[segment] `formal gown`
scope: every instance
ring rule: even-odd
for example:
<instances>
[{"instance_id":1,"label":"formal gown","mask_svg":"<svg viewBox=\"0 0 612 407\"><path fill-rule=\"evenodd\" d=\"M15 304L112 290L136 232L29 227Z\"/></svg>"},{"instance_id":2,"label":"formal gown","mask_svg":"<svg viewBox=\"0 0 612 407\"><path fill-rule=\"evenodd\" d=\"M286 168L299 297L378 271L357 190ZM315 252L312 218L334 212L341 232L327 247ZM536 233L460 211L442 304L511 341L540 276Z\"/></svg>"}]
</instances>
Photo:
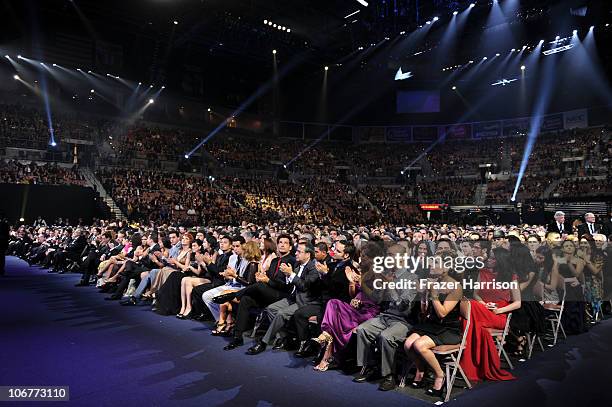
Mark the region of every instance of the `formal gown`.
<instances>
[{"instance_id":1,"label":"formal gown","mask_svg":"<svg viewBox=\"0 0 612 407\"><path fill-rule=\"evenodd\" d=\"M170 274L159 290L156 295L157 299L156 305L157 313L164 315L175 315L180 311L182 306L181 291L182 279L186 277L197 277L197 275L190 270L185 272L181 271L175 271ZM192 258L190 263L192 267L197 268L198 266L196 261Z\"/></svg>"},{"instance_id":2,"label":"formal gown","mask_svg":"<svg viewBox=\"0 0 612 407\"><path fill-rule=\"evenodd\" d=\"M460 363L468 379L475 382L486 380L498 381L515 379L513 375L501 368L496 345L488 329L504 329L507 318L507 314L494 314L482 304L474 300L470 300L471 304L471 321L467 333L465 348ZM511 290L503 290L481 289L478 294L484 302L495 302L498 308L506 307L511 301ZM479 276L480 282L488 282L496 278L496 272L485 268L480 271ZM466 321L462 321L462 329L465 329Z\"/></svg>"},{"instance_id":3,"label":"formal gown","mask_svg":"<svg viewBox=\"0 0 612 407\"><path fill-rule=\"evenodd\" d=\"M362 293L364 292L359 291L355 298L361 301L361 306L357 308L339 299L330 299L327 303L321 326L321 330L330 334L333 339L333 350L335 355L338 355L340 351L346 347L349 342L355 328L364 322L374 317L379 314L380 310L379 306Z\"/></svg>"}]
</instances>

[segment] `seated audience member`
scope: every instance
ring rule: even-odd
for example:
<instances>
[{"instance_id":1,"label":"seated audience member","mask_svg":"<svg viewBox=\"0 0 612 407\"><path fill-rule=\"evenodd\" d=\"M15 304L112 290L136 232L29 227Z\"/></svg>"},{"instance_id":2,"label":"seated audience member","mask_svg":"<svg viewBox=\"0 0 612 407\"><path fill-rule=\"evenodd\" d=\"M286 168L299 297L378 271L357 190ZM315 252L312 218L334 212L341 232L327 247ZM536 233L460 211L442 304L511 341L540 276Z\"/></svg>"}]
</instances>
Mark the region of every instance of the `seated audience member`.
<instances>
[{"instance_id":1,"label":"seated audience member","mask_svg":"<svg viewBox=\"0 0 612 407\"><path fill-rule=\"evenodd\" d=\"M562 322L565 332L571 334L576 334L585 332L587 328L586 321L586 306L584 292L584 285L585 281L584 272L585 261L576 256L577 248L574 242L567 240L561 244L561 252L557 251L553 251L553 266L558 272L564 283L566 291L564 313L563 311Z\"/></svg>"},{"instance_id":2,"label":"seated audience member","mask_svg":"<svg viewBox=\"0 0 612 407\"><path fill-rule=\"evenodd\" d=\"M236 279L244 286L248 286L254 284L258 273L264 273L260 268L260 263L262 254L256 242L252 241L243 244L243 255L248 264L245 271L244 277L237 276ZM212 331L212 335L228 335L233 331L234 323L232 313L234 307L240 302L235 297L233 300L220 304L219 310L220 316L216 328ZM238 288L232 288L224 291L220 294L223 295L232 292L238 291Z\"/></svg>"},{"instance_id":3,"label":"seated audience member","mask_svg":"<svg viewBox=\"0 0 612 407\"><path fill-rule=\"evenodd\" d=\"M239 299L239 305L236 313L235 324L233 334L233 339L228 345L224 347L224 350L232 350L244 344L243 335L250 325L252 309L263 308L290 295L292 286L288 284L285 275L280 269L282 264L290 264L293 268L296 262L295 257L291 254L292 240L290 236L286 234L280 234L277 238L277 243L278 257L272 260L270 267L266 273L257 274L256 279L256 283L236 293L235 298Z\"/></svg>"},{"instance_id":4,"label":"seated audience member","mask_svg":"<svg viewBox=\"0 0 612 407\"><path fill-rule=\"evenodd\" d=\"M493 339L488 330L490 328L503 330L506 324L508 314L521 307L521 295L518 286L514 289L498 289L488 286L474 291L474 300L471 300L471 324L467 333L466 346L461 363L463 369L468 379L476 382L484 379L491 380L509 380L514 378L511 374L501 369L499 355ZM486 265L479 274L479 283L516 282L518 278L512 268L509 251L502 247L495 247L488 253Z\"/></svg>"},{"instance_id":5,"label":"seated audience member","mask_svg":"<svg viewBox=\"0 0 612 407\"><path fill-rule=\"evenodd\" d=\"M288 264L281 264L280 270L285 276L291 290L289 296L273 303L267 306L265 310L266 316L270 323L265 335L258 343L247 351L247 354L254 355L263 352L267 346L272 344L276 337L297 310L303 306L321 304L321 293L317 284L320 277L315 265L316 261L314 258L314 248L307 240L299 243L295 252L297 262L295 266ZM281 349L287 345L283 342L284 338L276 348Z\"/></svg>"},{"instance_id":6,"label":"seated audience member","mask_svg":"<svg viewBox=\"0 0 612 407\"><path fill-rule=\"evenodd\" d=\"M358 326L356 330L357 340L357 365L362 368L360 374L352 380L357 383L362 383L377 376L377 371L384 379L379 386L380 390L386 391L394 389L396 385L393 375L393 367L397 350L402 344L416 321L413 309L413 301L417 291L405 289L395 289L393 290L378 290L374 293L380 301L381 313ZM391 281L398 281L402 279L417 280L417 275L408 270L392 268L381 275ZM402 255L405 251L404 246L396 245L388 249L388 256ZM380 360L380 370L373 356L373 346L378 346Z\"/></svg>"},{"instance_id":7,"label":"seated audience member","mask_svg":"<svg viewBox=\"0 0 612 407\"><path fill-rule=\"evenodd\" d=\"M454 274L451 268L446 266L446 259L455 257L449 250L437 253L430 269L428 281L431 285L421 300L421 307L424 315L423 322L416 324L404 343L404 349L408 356L415 362L417 369L411 388L424 388L424 377L427 367L432 368L434 375L434 382L432 387L426 391L429 396L440 397L443 391L445 376L436 355L431 351L434 347L442 345L454 345L461 342L460 331L460 302L463 296L462 287L458 280L454 278ZM438 282L447 283L447 288L440 291L434 283Z\"/></svg>"},{"instance_id":8,"label":"seated audience member","mask_svg":"<svg viewBox=\"0 0 612 407\"><path fill-rule=\"evenodd\" d=\"M330 366L335 364L334 359L338 357L348 344L356 328L362 323L376 316L380 310L378 304L362 290L362 284L371 284L371 282L363 280L359 270L354 263L349 253L355 248L345 241L343 251L345 255L344 262L337 270L343 271L348 284L348 303L339 298L331 298L327 303L321 326L322 334L313 339L324 349L323 356L314 369L322 372L327 370ZM371 251L368 244L364 249L363 257L369 257Z\"/></svg>"},{"instance_id":9,"label":"seated audience member","mask_svg":"<svg viewBox=\"0 0 612 407\"><path fill-rule=\"evenodd\" d=\"M158 292L164 284L170 275L176 271L182 271L189 267L189 264L191 260L191 244L194 236L189 233L180 234L180 242L181 246L176 258L172 257L167 259L167 265L158 271L152 280L150 289L149 290L149 294L157 298ZM155 311L157 309L154 304Z\"/></svg>"}]
</instances>

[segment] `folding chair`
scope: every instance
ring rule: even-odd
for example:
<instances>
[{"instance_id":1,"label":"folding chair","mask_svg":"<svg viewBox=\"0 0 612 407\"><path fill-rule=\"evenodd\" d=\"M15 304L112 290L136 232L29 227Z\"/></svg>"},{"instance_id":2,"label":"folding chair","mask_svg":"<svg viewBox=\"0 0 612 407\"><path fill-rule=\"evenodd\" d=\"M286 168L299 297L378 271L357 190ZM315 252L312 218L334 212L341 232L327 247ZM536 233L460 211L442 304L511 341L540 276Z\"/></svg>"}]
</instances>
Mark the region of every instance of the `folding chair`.
<instances>
[{"instance_id":1,"label":"folding chair","mask_svg":"<svg viewBox=\"0 0 612 407\"><path fill-rule=\"evenodd\" d=\"M564 337L567 338L563 327L561 321L564 309L566 295L566 291L564 288L562 300L560 305L556 304L544 304L544 309L552 314L546 318L551 323L551 327L553 332L553 342L552 346L556 345L557 342L559 329L560 329Z\"/></svg>"},{"instance_id":2,"label":"folding chair","mask_svg":"<svg viewBox=\"0 0 612 407\"><path fill-rule=\"evenodd\" d=\"M488 329L489 332L494 339L497 347L499 356L503 355L510 368L513 369L514 367L507 353L504 348L505 339L509 330L510 322L512 314L513 313L509 313L507 317L507 321L503 330L491 328Z\"/></svg>"},{"instance_id":3,"label":"folding chair","mask_svg":"<svg viewBox=\"0 0 612 407\"><path fill-rule=\"evenodd\" d=\"M448 402L450 398L457 372L459 372L464 380L469 389L473 388L471 384L460 365L462 354L466 344L467 335L471 322L471 304L469 300L465 299L460 302L461 314L466 321L465 328L462 335L462 339L460 344L452 345L442 345L434 347L432 351L436 356L440 356L444 358L446 381L446 393L444 402Z\"/></svg>"}]
</instances>

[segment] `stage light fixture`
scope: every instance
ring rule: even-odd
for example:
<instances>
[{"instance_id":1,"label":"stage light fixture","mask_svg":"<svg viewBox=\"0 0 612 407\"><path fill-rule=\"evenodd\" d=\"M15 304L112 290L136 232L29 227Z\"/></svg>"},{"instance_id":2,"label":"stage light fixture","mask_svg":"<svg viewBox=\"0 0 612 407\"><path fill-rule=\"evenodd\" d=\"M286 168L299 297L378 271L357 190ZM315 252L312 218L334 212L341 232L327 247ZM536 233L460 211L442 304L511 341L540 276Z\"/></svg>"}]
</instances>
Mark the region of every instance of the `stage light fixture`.
<instances>
[{"instance_id":1,"label":"stage light fixture","mask_svg":"<svg viewBox=\"0 0 612 407\"><path fill-rule=\"evenodd\" d=\"M210 112L212 111L211 108L208 108L207 111Z\"/></svg>"},{"instance_id":2,"label":"stage light fixture","mask_svg":"<svg viewBox=\"0 0 612 407\"><path fill-rule=\"evenodd\" d=\"M10 56L9 55L5 55L6 58L9 59L10 59Z\"/></svg>"},{"instance_id":3,"label":"stage light fixture","mask_svg":"<svg viewBox=\"0 0 612 407\"><path fill-rule=\"evenodd\" d=\"M485 57L483 57L483 60L487 60L488 59L485 55Z\"/></svg>"},{"instance_id":4,"label":"stage light fixture","mask_svg":"<svg viewBox=\"0 0 612 407\"><path fill-rule=\"evenodd\" d=\"M16 80L19 80L20 79L19 75L15 75L12 77Z\"/></svg>"},{"instance_id":5,"label":"stage light fixture","mask_svg":"<svg viewBox=\"0 0 612 407\"><path fill-rule=\"evenodd\" d=\"M272 28L276 28L277 26L277 25L275 22L272 26L274 27Z\"/></svg>"},{"instance_id":6,"label":"stage light fixture","mask_svg":"<svg viewBox=\"0 0 612 407\"><path fill-rule=\"evenodd\" d=\"M269 21L268 24L270 26L274 25L273 24L272 21Z\"/></svg>"},{"instance_id":7,"label":"stage light fixture","mask_svg":"<svg viewBox=\"0 0 612 407\"><path fill-rule=\"evenodd\" d=\"M454 15L456 16L458 13L458 11L454 11L453 14Z\"/></svg>"},{"instance_id":8,"label":"stage light fixture","mask_svg":"<svg viewBox=\"0 0 612 407\"><path fill-rule=\"evenodd\" d=\"M147 103L152 104L154 103L154 99L149 99L149 102Z\"/></svg>"},{"instance_id":9,"label":"stage light fixture","mask_svg":"<svg viewBox=\"0 0 612 407\"><path fill-rule=\"evenodd\" d=\"M165 86L161 86L161 89L165 89Z\"/></svg>"},{"instance_id":10,"label":"stage light fixture","mask_svg":"<svg viewBox=\"0 0 612 407\"><path fill-rule=\"evenodd\" d=\"M96 90L92 89L91 88L90 93L95 93L95 91Z\"/></svg>"},{"instance_id":11,"label":"stage light fixture","mask_svg":"<svg viewBox=\"0 0 612 407\"><path fill-rule=\"evenodd\" d=\"M153 85L150 85L149 88L153 88Z\"/></svg>"},{"instance_id":12,"label":"stage light fixture","mask_svg":"<svg viewBox=\"0 0 612 407\"><path fill-rule=\"evenodd\" d=\"M525 65L523 65L519 68L523 71L526 69Z\"/></svg>"},{"instance_id":13,"label":"stage light fixture","mask_svg":"<svg viewBox=\"0 0 612 407\"><path fill-rule=\"evenodd\" d=\"M325 71L328 71L329 69L328 65L327 67L326 65L324 68Z\"/></svg>"},{"instance_id":14,"label":"stage light fixture","mask_svg":"<svg viewBox=\"0 0 612 407\"><path fill-rule=\"evenodd\" d=\"M573 30L573 35L577 35L577 30Z\"/></svg>"},{"instance_id":15,"label":"stage light fixture","mask_svg":"<svg viewBox=\"0 0 612 407\"><path fill-rule=\"evenodd\" d=\"M470 65L471 64L475 62L472 60L469 61Z\"/></svg>"},{"instance_id":16,"label":"stage light fixture","mask_svg":"<svg viewBox=\"0 0 612 407\"><path fill-rule=\"evenodd\" d=\"M407 32L403 31L399 31L401 32L398 34L403 35Z\"/></svg>"},{"instance_id":17,"label":"stage light fixture","mask_svg":"<svg viewBox=\"0 0 612 407\"><path fill-rule=\"evenodd\" d=\"M456 90L457 88L458 87L454 86L453 85L452 90Z\"/></svg>"},{"instance_id":18,"label":"stage light fixture","mask_svg":"<svg viewBox=\"0 0 612 407\"><path fill-rule=\"evenodd\" d=\"M433 22L435 22L439 20L439 17L435 16L433 19Z\"/></svg>"},{"instance_id":19,"label":"stage light fixture","mask_svg":"<svg viewBox=\"0 0 612 407\"><path fill-rule=\"evenodd\" d=\"M268 22L268 21L266 18L264 21L264 24L267 24Z\"/></svg>"},{"instance_id":20,"label":"stage light fixture","mask_svg":"<svg viewBox=\"0 0 612 407\"><path fill-rule=\"evenodd\" d=\"M17 56L18 59L22 59L22 56L20 55Z\"/></svg>"},{"instance_id":21,"label":"stage light fixture","mask_svg":"<svg viewBox=\"0 0 612 407\"><path fill-rule=\"evenodd\" d=\"M53 147L54 147L58 144L54 141L49 144Z\"/></svg>"},{"instance_id":22,"label":"stage light fixture","mask_svg":"<svg viewBox=\"0 0 612 407\"><path fill-rule=\"evenodd\" d=\"M275 48L272 52L274 55L278 52L276 50Z\"/></svg>"},{"instance_id":23,"label":"stage light fixture","mask_svg":"<svg viewBox=\"0 0 612 407\"><path fill-rule=\"evenodd\" d=\"M426 24L430 25L431 23L431 21L426 21Z\"/></svg>"},{"instance_id":24,"label":"stage light fixture","mask_svg":"<svg viewBox=\"0 0 612 407\"><path fill-rule=\"evenodd\" d=\"M139 87L141 84L142 86L142 82L138 82Z\"/></svg>"},{"instance_id":25,"label":"stage light fixture","mask_svg":"<svg viewBox=\"0 0 612 407\"><path fill-rule=\"evenodd\" d=\"M173 23L174 25L178 25L178 21L174 20Z\"/></svg>"},{"instance_id":26,"label":"stage light fixture","mask_svg":"<svg viewBox=\"0 0 612 407\"><path fill-rule=\"evenodd\" d=\"M40 62L41 67L42 66L44 66L46 65L42 62Z\"/></svg>"},{"instance_id":27,"label":"stage light fixture","mask_svg":"<svg viewBox=\"0 0 612 407\"><path fill-rule=\"evenodd\" d=\"M475 3L471 3L469 7L471 8L475 7Z\"/></svg>"},{"instance_id":28,"label":"stage light fixture","mask_svg":"<svg viewBox=\"0 0 612 407\"><path fill-rule=\"evenodd\" d=\"M86 71L90 74L93 72L90 70Z\"/></svg>"},{"instance_id":29,"label":"stage light fixture","mask_svg":"<svg viewBox=\"0 0 612 407\"><path fill-rule=\"evenodd\" d=\"M53 67L57 67L57 64L53 63L52 65Z\"/></svg>"},{"instance_id":30,"label":"stage light fixture","mask_svg":"<svg viewBox=\"0 0 612 407\"><path fill-rule=\"evenodd\" d=\"M500 55L500 53L496 53L496 56L499 57Z\"/></svg>"},{"instance_id":31,"label":"stage light fixture","mask_svg":"<svg viewBox=\"0 0 612 407\"><path fill-rule=\"evenodd\" d=\"M291 31L288 27L286 31L288 32L286 33L288 33L292 32Z\"/></svg>"},{"instance_id":32,"label":"stage light fixture","mask_svg":"<svg viewBox=\"0 0 612 407\"><path fill-rule=\"evenodd\" d=\"M188 159L189 157L186 153L184 156L185 159Z\"/></svg>"},{"instance_id":33,"label":"stage light fixture","mask_svg":"<svg viewBox=\"0 0 612 407\"><path fill-rule=\"evenodd\" d=\"M594 26L590 26L589 30L591 31L594 30Z\"/></svg>"},{"instance_id":34,"label":"stage light fixture","mask_svg":"<svg viewBox=\"0 0 612 407\"><path fill-rule=\"evenodd\" d=\"M277 27L278 30L282 30L282 28L279 24Z\"/></svg>"}]
</instances>

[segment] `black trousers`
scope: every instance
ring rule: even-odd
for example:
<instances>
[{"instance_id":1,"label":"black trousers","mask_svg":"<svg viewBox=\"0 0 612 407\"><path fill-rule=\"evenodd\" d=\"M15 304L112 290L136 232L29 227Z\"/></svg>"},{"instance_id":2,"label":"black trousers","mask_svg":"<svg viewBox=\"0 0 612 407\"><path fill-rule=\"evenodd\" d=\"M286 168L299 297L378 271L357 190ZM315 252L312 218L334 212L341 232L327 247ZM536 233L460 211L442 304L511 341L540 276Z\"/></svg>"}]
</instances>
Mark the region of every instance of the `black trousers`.
<instances>
[{"instance_id":1,"label":"black trousers","mask_svg":"<svg viewBox=\"0 0 612 407\"><path fill-rule=\"evenodd\" d=\"M236 298L240 300L236 314L234 333L234 337L241 337L243 332L249 329L251 318L251 310L258 308L263 308L287 296L287 294L271 287L265 283L259 282L242 289Z\"/></svg>"},{"instance_id":2,"label":"black trousers","mask_svg":"<svg viewBox=\"0 0 612 407\"><path fill-rule=\"evenodd\" d=\"M314 305L305 305L301 307L294 313L293 318L296 328L298 340L303 341L309 339L310 335L309 332L309 318L313 316L317 316L317 327L320 328L325 308L325 304L318 304Z\"/></svg>"},{"instance_id":3,"label":"black trousers","mask_svg":"<svg viewBox=\"0 0 612 407\"><path fill-rule=\"evenodd\" d=\"M193 315L199 316L205 314L209 313L209 311L202 299L202 295L207 291L215 287L214 283L210 283L206 284L203 284L193 288L191 295L191 299L192 311Z\"/></svg>"},{"instance_id":4,"label":"black trousers","mask_svg":"<svg viewBox=\"0 0 612 407\"><path fill-rule=\"evenodd\" d=\"M137 286L141 281L140 274L147 270L139 264L135 263L131 261L128 261L125 266L122 278L117 287L114 293L114 297L121 297L127 288L131 279L135 279Z\"/></svg>"}]
</instances>

